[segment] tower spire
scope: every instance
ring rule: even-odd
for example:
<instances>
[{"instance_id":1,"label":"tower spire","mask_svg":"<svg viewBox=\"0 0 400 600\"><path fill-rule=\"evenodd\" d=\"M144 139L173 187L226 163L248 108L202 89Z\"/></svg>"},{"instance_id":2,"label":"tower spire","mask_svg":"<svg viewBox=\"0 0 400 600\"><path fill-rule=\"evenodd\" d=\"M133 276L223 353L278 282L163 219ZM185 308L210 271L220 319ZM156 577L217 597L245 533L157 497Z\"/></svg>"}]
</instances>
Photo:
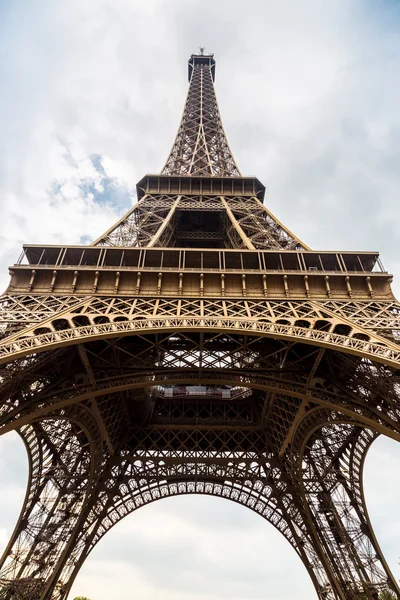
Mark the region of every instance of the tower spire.
<instances>
[{"instance_id":1,"label":"tower spire","mask_svg":"<svg viewBox=\"0 0 400 600\"><path fill-rule=\"evenodd\" d=\"M170 154L162 171L166 175L182 175L240 177L240 173L228 144L222 123L214 87L215 73L215 60L213 54L204 54L205 47L200 47L200 54L193 54L188 61L189 80L190 84L180 126Z\"/></svg>"}]
</instances>

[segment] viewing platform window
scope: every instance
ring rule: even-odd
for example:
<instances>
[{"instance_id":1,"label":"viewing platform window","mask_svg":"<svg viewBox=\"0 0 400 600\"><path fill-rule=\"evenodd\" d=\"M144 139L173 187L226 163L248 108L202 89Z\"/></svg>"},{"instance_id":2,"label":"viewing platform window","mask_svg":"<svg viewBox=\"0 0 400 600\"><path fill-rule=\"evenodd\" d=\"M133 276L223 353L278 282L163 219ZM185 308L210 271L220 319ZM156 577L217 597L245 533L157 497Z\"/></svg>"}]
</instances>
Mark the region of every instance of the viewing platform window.
<instances>
[{"instance_id":1,"label":"viewing platform window","mask_svg":"<svg viewBox=\"0 0 400 600\"><path fill-rule=\"evenodd\" d=\"M301 272L309 274L310 272L331 273L387 273L378 254L365 252L355 253L317 252L306 251L238 250L215 248L190 248L185 247L159 248L99 247L76 246L70 247L42 246L25 246L15 266L72 267L82 267L142 269L169 269L210 270L225 271L236 270L258 272Z\"/></svg>"}]
</instances>

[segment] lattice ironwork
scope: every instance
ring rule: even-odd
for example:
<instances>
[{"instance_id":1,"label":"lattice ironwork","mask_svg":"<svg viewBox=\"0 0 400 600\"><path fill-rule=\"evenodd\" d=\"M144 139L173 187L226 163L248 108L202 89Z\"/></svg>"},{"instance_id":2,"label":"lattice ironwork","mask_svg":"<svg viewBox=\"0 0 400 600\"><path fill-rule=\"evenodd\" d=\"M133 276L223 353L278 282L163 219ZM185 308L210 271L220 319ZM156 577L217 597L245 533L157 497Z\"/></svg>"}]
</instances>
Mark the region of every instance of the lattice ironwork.
<instances>
[{"instance_id":1,"label":"lattice ironwork","mask_svg":"<svg viewBox=\"0 0 400 600\"><path fill-rule=\"evenodd\" d=\"M115 225L96 241L95 245L147 247L186 247L184 239L193 234L209 239L215 237L219 239L218 247L225 248L270 249L284 249L288 250L308 248L275 218L257 197L222 196L218 198L205 196L200 198L177 194L147 194Z\"/></svg>"},{"instance_id":2,"label":"lattice ironwork","mask_svg":"<svg viewBox=\"0 0 400 600\"><path fill-rule=\"evenodd\" d=\"M90 551L118 520L149 502L180 494L207 494L227 498L254 510L277 528L291 544L309 572L320 600L377 600L400 597L400 592L374 537L363 497L362 473L365 456L372 441L379 433L400 441L400 312L390 288L391 276L385 272L376 253L314 253L270 213L263 203L264 186L254 178L242 178L227 144L214 91L215 59L202 53L189 58L189 92L177 137L162 173L139 181L137 205L89 247L25 247L21 260L11 268L11 284L0 301L0 435L17 429L26 444L30 463L29 488L18 523L0 565L1 600L65 600L76 575Z\"/></svg>"},{"instance_id":3,"label":"lattice ironwork","mask_svg":"<svg viewBox=\"0 0 400 600\"><path fill-rule=\"evenodd\" d=\"M190 85L182 119L174 145L161 173L172 175L197 175L206 176L221 175L227 177L241 176L227 142L220 115L213 82L215 70L215 62L212 56L202 57L194 56L189 60L190 74Z\"/></svg>"}]
</instances>

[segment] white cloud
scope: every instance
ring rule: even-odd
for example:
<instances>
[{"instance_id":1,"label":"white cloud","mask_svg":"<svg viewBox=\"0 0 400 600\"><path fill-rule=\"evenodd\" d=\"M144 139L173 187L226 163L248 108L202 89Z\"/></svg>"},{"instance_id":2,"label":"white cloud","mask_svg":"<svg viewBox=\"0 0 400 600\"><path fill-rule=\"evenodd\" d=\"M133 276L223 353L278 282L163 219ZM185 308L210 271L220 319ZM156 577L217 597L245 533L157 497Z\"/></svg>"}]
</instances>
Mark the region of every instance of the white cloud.
<instances>
[{"instance_id":1,"label":"white cloud","mask_svg":"<svg viewBox=\"0 0 400 600\"><path fill-rule=\"evenodd\" d=\"M97 591L96 600L107 599L108 588L94 584L95 573L105 573L105 560L112 573L119 571L119 578L113 577L113 598L122 600L127 591L129 581L135 582L135 595L139 598L153 598L157 594L161 600L183 599L189 595L197 600L216 600L224 597L239 600L264 598L266 589L271 600L290 599L295 594L299 600L314 597L315 593L307 574L297 556L280 533L254 513L226 500L195 496L167 499L145 507L134 513L114 528L92 553L73 587L71 597L78 593L93 594L93 590ZM286 572L291 572L291 579L287 581ZM108 576L104 581L107 587Z\"/></svg>"},{"instance_id":2,"label":"white cloud","mask_svg":"<svg viewBox=\"0 0 400 600\"><path fill-rule=\"evenodd\" d=\"M28 464L26 451L21 439L14 431L0 438L0 480L1 484L0 491L0 556L9 540L20 513L25 495L28 477Z\"/></svg>"},{"instance_id":3,"label":"white cloud","mask_svg":"<svg viewBox=\"0 0 400 600\"><path fill-rule=\"evenodd\" d=\"M377 533L377 539L397 579L400 580L400 549L399 545L400 535L400 521L397 516L400 499L400 484L398 475L400 471L400 444L390 439L380 437L373 445L367 457L364 477L365 481L365 491L366 501L372 524Z\"/></svg>"}]
</instances>

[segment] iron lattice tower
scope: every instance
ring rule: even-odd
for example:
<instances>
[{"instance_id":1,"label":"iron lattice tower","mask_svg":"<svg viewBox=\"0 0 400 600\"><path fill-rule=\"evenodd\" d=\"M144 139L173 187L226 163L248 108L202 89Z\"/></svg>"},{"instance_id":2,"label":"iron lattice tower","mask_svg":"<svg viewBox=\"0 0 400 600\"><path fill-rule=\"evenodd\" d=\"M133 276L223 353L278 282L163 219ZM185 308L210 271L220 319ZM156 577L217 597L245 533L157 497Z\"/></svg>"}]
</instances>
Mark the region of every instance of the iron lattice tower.
<instances>
[{"instance_id":1,"label":"iron lattice tower","mask_svg":"<svg viewBox=\"0 0 400 600\"><path fill-rule=\"evenodd\" d=\"M11 269L11 282L1 301L1 433L17 430L25 442L29 458L29 485L21 515L1 562L1 599L63 600L87 555L109 529L131 511L163 497L193 493L223 496L249 507L273 524L289 540L310 574L320 600L355 600L400 597L399 590L376 542L365 506L362 477L364 459L371 443L379 433L400 441L399 366L400 307L390 290L391 276L384 270L376 252L327 252L312 251L271 214L263 203L265 187L254 177L242 177L225 137L214 89L215 61L212 55L198 54L189 58L189 91L175 143L160 175L146 175L137 185L137 204L114 226L90 246L25 246L18 262Z\"/></svg>"}]
</instances>

